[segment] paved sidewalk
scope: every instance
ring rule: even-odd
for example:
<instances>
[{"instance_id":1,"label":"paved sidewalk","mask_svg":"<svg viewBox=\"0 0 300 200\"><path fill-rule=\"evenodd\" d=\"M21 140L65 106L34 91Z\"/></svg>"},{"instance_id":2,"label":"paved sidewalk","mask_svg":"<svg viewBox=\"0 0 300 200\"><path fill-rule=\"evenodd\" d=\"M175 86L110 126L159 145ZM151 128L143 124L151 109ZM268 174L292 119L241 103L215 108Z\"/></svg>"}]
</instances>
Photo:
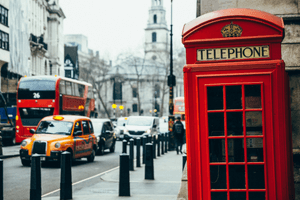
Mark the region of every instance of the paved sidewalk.
<instances>
[{"instance_id":1,"label":"paved sidewalk","mask_svg":"<svg viewBox=\"0 0 300 200\"><path fill-rule=\"evenodd\" d=\"M119 179L119 168L109 172L99 177L94 178L99 179L98 183L90 187L86 187L80 190L74 191L73 189L73 200L94 200L98 199L113 200L117 199L146 200L173 200L177 199L177 195L179 191L181 182L182 172L182 155L177 155L175 151L171 151L166 154L162 155L154 160L154 176L155 180L144 180L144 174L145 168L143 163L141 168L134 168L135 170L130 172L130 179L131 197L118 197ZM59 200L59 195L54 197L44 197L43 200Z\"/></svg>"},{"instance_id":2,"label":"paved sidewalk","mask_svg":"<svg viewBox=\"0 0 300 200\"><path fill-rule=\"evenodd\" d=\"M2 155L0 155L0 159L10 158L11 157L15 157L19 156L20 145L14 145L12 146L6 146L2 147Z\"/></svg>"}]
</instances>

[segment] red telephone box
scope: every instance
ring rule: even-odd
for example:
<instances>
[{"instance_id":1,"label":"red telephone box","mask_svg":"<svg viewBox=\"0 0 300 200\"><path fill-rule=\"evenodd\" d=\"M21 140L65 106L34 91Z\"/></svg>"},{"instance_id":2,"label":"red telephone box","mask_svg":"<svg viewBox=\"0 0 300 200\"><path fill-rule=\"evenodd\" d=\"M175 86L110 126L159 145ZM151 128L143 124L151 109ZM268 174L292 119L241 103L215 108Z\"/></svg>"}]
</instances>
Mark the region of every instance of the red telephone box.
<instances>
[{"instance_id":1,"label":"red telephone box","mask_svg":"<svg viewBox=\"0 0 300 200\"><path fill-rule=\"evenodd\" d=\"M265 12L249 9L227 9L205 14L186 24L183 29L183 36L182 41L186 49L186 64L183 69L185 90L187 151L188 191L189 200L289 200L294 199L294 191L290 110L288 77L285 68L284 62L281 58L281 42L284 36L284 25L282 19Z\"/></svg>"}]
</instances>

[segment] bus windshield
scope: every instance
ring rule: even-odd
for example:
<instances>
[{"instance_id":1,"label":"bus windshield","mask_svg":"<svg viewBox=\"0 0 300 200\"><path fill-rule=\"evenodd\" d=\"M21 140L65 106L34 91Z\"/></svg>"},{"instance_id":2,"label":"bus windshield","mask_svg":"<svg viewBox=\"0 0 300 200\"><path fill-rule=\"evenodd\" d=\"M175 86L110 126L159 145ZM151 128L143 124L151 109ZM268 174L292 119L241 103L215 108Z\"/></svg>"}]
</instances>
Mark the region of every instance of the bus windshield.
<instances>
[{"instance_id":1,"label":"bus windshield","mask_svg":"<svg viewBox=\"0 0 300 200\"><path fill-rule=\"evenodd\" d=\"M54 108L19 108L20 118L24 126L37 126L40 120L45 117L48 116L53 115Z\"/></svg>"},{"instance_id":2,"label":"bus windshield","mask_svg":"<svg viewBox=\"0 0 300 200\"><path fill-rule=\"evenodd\" d=\"M59 121L42 121L36 131L36 134L56 134L71 135L72 128L73 126L73 122Z\"/></svg>"},{"instance_id":3,"label":"bus windshield","mask_svg":"<svg viewBox=\"0 0 300 200\"><path fill-rule=\"evenodd\" d=\"M34 79L22 80L22 78L19 85L18 94L18 99L55 99L55 87L56 81L54 80L44 80Z\"/></svg>"}]
</instances>

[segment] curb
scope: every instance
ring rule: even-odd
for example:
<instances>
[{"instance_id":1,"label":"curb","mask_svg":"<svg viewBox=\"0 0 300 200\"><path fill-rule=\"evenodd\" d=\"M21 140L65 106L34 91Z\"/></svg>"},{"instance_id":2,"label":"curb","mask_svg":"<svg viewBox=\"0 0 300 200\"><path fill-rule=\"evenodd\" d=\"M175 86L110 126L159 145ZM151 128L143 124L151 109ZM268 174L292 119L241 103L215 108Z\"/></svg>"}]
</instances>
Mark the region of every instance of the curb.
<instances>
[{"instance_id":1,"label":"curb","mask_svg":"<svg viewBox=\"0 0 300 200\"><path fill-rule=\"evenodd\" d=\"M8 158L17 157L21 155L19 154L14 154L12 155L4 155L0 156L0 159L4 159Z\"/></svg>"}]
</instances>

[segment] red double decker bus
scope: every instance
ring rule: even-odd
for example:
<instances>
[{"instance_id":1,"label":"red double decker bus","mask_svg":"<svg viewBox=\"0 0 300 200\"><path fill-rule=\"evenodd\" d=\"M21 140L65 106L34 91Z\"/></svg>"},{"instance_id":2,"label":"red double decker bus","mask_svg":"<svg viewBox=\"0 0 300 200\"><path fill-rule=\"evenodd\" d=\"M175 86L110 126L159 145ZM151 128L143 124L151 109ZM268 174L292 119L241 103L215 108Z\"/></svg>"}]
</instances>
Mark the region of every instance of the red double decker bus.
<instances>
[{"instance_id":1,"label":"red double decker bus","mask_svg":"<svg viewBox=\"0 0 300 200\"><path fill-rule=\"evenodd\" d=\"M95 101L93 97L93 92L91 84L63 77L53 76L34 76L30 77L24 77L20 79L17 89L17 102L16 129L15 135L16 143L21 143L25 139L33 135L28 131L31 129L35 129L41 119L46 116L62 114L79 115L92 117L96 114L94 113L95 107Z\"/></svg>"},{"instance_id":2,"label":"red double decker bus","mask_svg":"<svg viewBox=\"0 0 300 200\"><path fill-rule=\"evenodd\" d=\"M174 112L175 120L177 117L181 117L181 121L185 121L185 112L184 97L178 97L174 98Z\"/></svg>"}]
</instances>

